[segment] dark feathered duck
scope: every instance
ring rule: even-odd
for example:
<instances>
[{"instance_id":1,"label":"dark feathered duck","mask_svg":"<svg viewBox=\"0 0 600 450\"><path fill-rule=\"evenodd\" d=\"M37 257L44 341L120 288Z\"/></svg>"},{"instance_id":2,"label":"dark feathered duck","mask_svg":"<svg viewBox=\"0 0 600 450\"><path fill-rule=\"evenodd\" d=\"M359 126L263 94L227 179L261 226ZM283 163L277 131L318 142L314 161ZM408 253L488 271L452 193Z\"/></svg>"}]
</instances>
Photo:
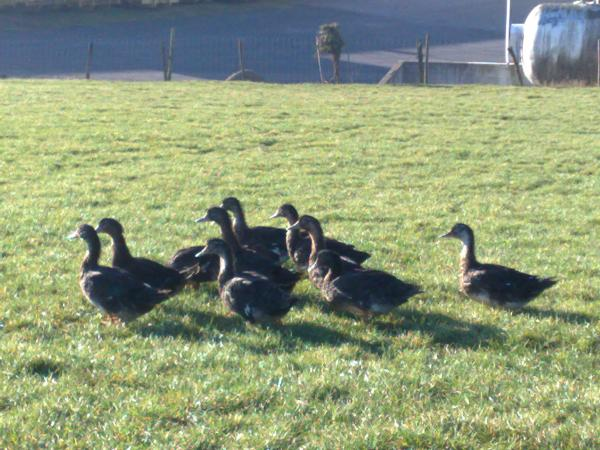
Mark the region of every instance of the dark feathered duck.
<instances>
[{"instance_id":1,"label":"dark feathered duck","mask_svg":"<svg viewBox=\"0 0 600 450\"><path fill-rule=\"evenodd\" d=\"M306 271L308 267L311 250L311 242L309 234L305 231L293 228L288 228L286 232L286 247L290 258L294 263L299 271ZM331 238L324 237L324 247L334 251L340 255L357 263L361 264L372 255L358 250L352 245L344 243ZM281 217L287 219L289 227L299 221L299 215L295 207L290 204L283 204L270 218Z\"/></svg>"},{"instance_id":2,"label":"dark feathered duck","mask_svg":"<svg viewBox=\"0 0 600 450\"><path fill-rule=\"evenodd\" d=\"M421 292L417 285L404 282L384 271L370 270L343 272L340 256L330 250L323 250L318 253L315 263L326 274L321 285L321 294L334 310L348 312L363 319L368 319L376 315L386 314L396 307L407 302L409 298Z\"/></svg>"},{"instance_id":3,"label":"dark feathered duck","mask_svg":"<svg viewBox=\"0 0 600 450\"><path fill-rule=\"evenodd\" d=\"M186 282L193 287L197 287L200 283L217 280L219 269L219 259L214 255L204 255L199 258L195 255L204 249L203 245L184 248L177 251L169 261L168 266L176 270L186 278Z\"/></svg>"},{"instance_id":4,"label":"dark feathered duck","mask_svg":"<svg viewBox=\"0 0 600 450\"><path fill-rule=\"evenodd\" d=\"M467 225L458 223L447 233L440 238L455 238L460 240L463 245L460 257L460 290L470 298L491 306L513 309L521 308L545 290L556 284L556 280L552 278L543 278L518 271L514 269L494 264L483 264L477 261L475 254L475 240L473 230Z\"/></svg>"},{"instance_id":5,"label":"dark feathered duck","mask_svg":"<svg viewBox=\"0 0 600 450\"><path fill-rule=\"evenodd\" d=\"M112 238L113 250L112 266L122 269L130 273L141 281L157 289L166 290L176 293L184 286L186 281L184 276L176 270L149 259L138 257L133 257L129 250L124 237L124 230L121 224L116 220L112 218L103 218L96 229L96 233L106 233Z\"/></svg>"},{"instance_id":6,"label":"dark feathered duck","mask_svg":"<svg viewBox=\"0 0 600 450\"><path fill-rule=\"evenodd\" d=\"M171 291L160 291L144 283L130 273L122 269L103 266L99 265L99 259L101 251L101 243L95 230L91 225L83 224L68 237L72 239L80 238L87 243L87 252L82 264L79 279L81 289L85 297L105 314L114 322L119 320L125 323L129 322L150 311L157 305L170 297Z\"/></svg>"},{"instance_id":7,"label":"dark feathered duck","mask_svg":"<svg viewBox=\"0 0 600 450\"><path fill-rule=\"evenodd\" d=\"M286 315L296 300L266 277L254 272L240 272L235 269L235 257L227 243L220 239L210 239L204 249L198 255L213 254L218 256L220 260L220 269L218 277L219 294L225 306L231 311L238 314L247 321L251 323L280 323L281 318Z\"/></svg>"},{"instance_id":8,"label":"dark feathered duck","mask_svg":"<svg viewBox=\"0 0 600 450\"><path fill-rule=\"evenodd\" d=\"M277 262L282 262L286 260L288 256L286 245L286 230L284 229L266 226L261 226L249 227L246 221L244 211L240 202L236 197L228 197L222 201L221 207L233 214L233 230L237 239L240 244L264 253L268 252L270 257L274 258Z\"/></svg>"},{"instance_id":9,"label":"dark feathered duck","mask_svg":"<svg viewBox=\"0 0 600 450\"><path fill-rule=\"evenodd\" d=\"M310 238L311 244L310 254L308 260L308 272L309 278L312 284L319 289L326 274L322 267L315 264L319 252L326 249L326 243L322 228L318 220L310 215L304 215L299 218L297 222L287 228L289 231L298 230L303 230L307 232ZM341 271L344 272L363 270L359 263L341 256Z\"/></svg>"},{"instance_id":10,"label":"dark feathered duck","mask_svg":"<svg viewBox=\"0 0 600 450\"><path fill-rule=\"evenodd\" d=\"M207 222L212 221L219 225L223 239L229 247L235 259L236 271L254 271L269 278L281 288L287 291L291 291L300 278L299 274L290 271L282 267L256 250L246 247L240 245L233 231L230 217L224 209L219 207L210 207L205 216L196 220L196 222Z\"/></svg>"}]
</instances>

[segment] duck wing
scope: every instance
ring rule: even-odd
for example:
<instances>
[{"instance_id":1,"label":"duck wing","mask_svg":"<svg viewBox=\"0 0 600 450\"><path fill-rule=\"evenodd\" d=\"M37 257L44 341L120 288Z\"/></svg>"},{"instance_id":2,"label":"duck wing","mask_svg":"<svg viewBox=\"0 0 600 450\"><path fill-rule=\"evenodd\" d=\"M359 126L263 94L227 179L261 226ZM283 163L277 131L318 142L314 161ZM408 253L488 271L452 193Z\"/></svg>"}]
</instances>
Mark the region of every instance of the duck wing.
<instances>
[{"instance_id":1,"label":"duck wing","mask_svg":"<svg viewBox=\"0 0 600 450\"><path fill-rule=\"evenodd\" d=\"M208 254L198 257L194 256L205 248L202 244L201 246L194 246L178 250L168 263L168 266L182 274L186 279L187 282L198 283L216 280L219 272L219 261L217 256Z\"/></svg>"},{"instance_id":2,"label":"duck wing","mask_svg":"<svg viewBox=\"0 0 600 450\"><path fill-rule=\"evenodd\" d=\"M412 296L420 292L420 288L416 285L405 282L386 272L373 270L364 270L344 274L333 280L329 283L327 289L332 299L336 298L350 300L362 309L378 312L385 306L389 306L388 310L394 307L404 303Z\"/></svg>"},{"instance_id":3,"label":"duck wing","mask_svg":"<svg viewBox=\"0 0 600 450\"><path fill-rule=\"evenodd\" d=\"M125 321L132 320L139 316L148 312L155 306L170 297L168 292L157 290L139 280L126 271L116 268L100 267L85 274L81 281L81 286L88 299L98 307L109 314L118 316Z\"/></svg>"},{"instance_id":4,"label":"duck wing","mask_svg":"<svg viewBox=\"0 0 600 450\"><path fill-rule=\"evenodd\" d=\"M121 268L128 271L138 279L154 288L168 290L175 292L181 289L185 283L185 277L173 268L165 266L155 261L145 258L133 258L130 264Z\"/></svg>"},{"instance_id":5,"label":"duck wing","mask_svg":"<svg viewBox=\"0 0 600 450\"><path fill-rule=\"evenodd\" d=\"M275 259L278 261L284 261L288 256L286 244L286 229L281 228L262 226L251 227L247 238L243 244L261 251L267 251L275 255Z\"/></svg>"},{"instance_id":6,"label":"duck wing","mask_svg":"<svg viewBox=\"0 0 600 450\"><path fill-rule=\"evenodd\" d=\"M503 266L491 264L480 264L479 266L468 271L464 281L470 291L476 295L486 296L494 303L506 306L513 304L516 306L521 306L534 298L546 289L554 285L557 281L552 278L543 278L533 275L521 272L514 269Z\"/></svg>"},{"instance_id":7,"label":"duck wing","mask_svg":"<svg viewBox=\"0 0 600 450\"><path fill-rule=\"evenodd\" d=\"M343 256L359 264L363 263L366 260L371 257L371 254L356 249L354 245L350 244L347 244L331 238L325 238L325 247L330 250L333 250L341 256Z\"/></svg>"},{"instance_id":8,"label":"duck wing","mask_svg":"<svg viewBox=\"0 0 600 450\"><path fill-rule=\"evenodd\" d=\"M266 277L283 289L290 292L302 276L298 273L293 272L282 267L258 253L249 249L245 249L236 255L236 270L239 272L247 271L256 272Z\"/></svg>"},{"instance_id":9,"label":"duck wing","mask_svg":"<svg viewBox=\"0 0 600 450\"><path fill-rule=\"evenodd\" d=\"M269 280L263 277L246 273L241 276L236 276L226 284L223 290L228 306L235 312L251 323L273 320L286 314L295 302L290 296Z\"/></svg>"}]
</instances>

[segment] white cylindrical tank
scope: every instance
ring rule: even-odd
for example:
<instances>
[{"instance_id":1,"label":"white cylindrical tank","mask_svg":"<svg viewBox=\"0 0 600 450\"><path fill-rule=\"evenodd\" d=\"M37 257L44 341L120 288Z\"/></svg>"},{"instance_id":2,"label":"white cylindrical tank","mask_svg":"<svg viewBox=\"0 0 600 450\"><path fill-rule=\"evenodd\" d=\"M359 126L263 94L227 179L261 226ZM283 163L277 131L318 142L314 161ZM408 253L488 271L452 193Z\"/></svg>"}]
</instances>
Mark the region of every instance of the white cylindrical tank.
<instances>
[{"instance_id":1,"label":"white cylindrical tank","mask_svg":"<svg viewBox=\"0 0 600 450\"><path fill-rule=\"evenodd\" d=\"M600 5L595 4L575 3L573 4L542 4L535 7L528 16L524 24L523 37L522 58L523 70L526 77L534 84L572 83L577 84L589 84L596 83L598 67L597 47L600 36Z\"/></svg>"}]
</instances>

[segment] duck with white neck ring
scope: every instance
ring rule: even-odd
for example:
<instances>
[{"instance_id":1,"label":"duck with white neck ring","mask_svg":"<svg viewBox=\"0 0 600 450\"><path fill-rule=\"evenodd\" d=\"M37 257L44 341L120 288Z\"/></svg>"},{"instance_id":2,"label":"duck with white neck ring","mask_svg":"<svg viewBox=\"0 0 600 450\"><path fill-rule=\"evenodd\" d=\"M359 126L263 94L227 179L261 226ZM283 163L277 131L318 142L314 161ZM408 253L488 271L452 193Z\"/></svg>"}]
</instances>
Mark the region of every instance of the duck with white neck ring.
<instances>
[{"instance_id":1,"label":"duck with white neck ring","mask_svg":"<svg viewBox=\"0 0 600 450\"><path fill-rule=\"evenodd\" d=\"M444 234L439 238L456 238L462 242L462 248L460 256L460 291L469 297L475 300L490 306L511 309L520 309L544 291L558 282L552 278L543 278L518 271L514 269L494 264L483 264L477 261L475 253L475 240L473 230L467 225L457 222L448 233Z\"/></svg>"},{"instance_id":2,"label":"duck with white neck ring","mask_svg":"<svg viewBox=\"0 0 600 450\"><path fill-rule=\"evenodd\" d=\"M204 249L197 256L208 254L218 255L220 262L220 268L218 278L219 294L224 304L230 311L239 315L249 323L271 323L280 324L282 317L286 315L297 300L282 290L275 284L267 278L259 274L251 272L240 272L235 270L235 257L227 243L221 239L209 239Z\"/></svg>"}]
</instances>

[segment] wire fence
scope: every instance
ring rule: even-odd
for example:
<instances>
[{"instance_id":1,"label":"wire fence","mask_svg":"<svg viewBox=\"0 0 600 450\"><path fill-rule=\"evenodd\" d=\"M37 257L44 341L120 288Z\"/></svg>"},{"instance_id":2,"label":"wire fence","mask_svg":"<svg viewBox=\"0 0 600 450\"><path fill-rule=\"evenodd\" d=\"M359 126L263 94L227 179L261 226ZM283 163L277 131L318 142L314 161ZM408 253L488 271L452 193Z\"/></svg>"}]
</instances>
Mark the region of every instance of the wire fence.
<instances>
[{"instance_id":1,"label":"wire fence","mask_svg":"<svg viewBox=\"0 0 600 450\"><path fill-rule=\"evenodd\" d=\"M161 52L161 43L168 47L169 38L167 34L154 39L142 38L123 39L106 36L75 39L0 40L0 76L19 77L84 77L90 41L94 43L92 60L90 66L92 79L111 76L117 79L161 79L163 71L163 58ZM240 38L243 43L243 66L257 73L266 81L285 83L320 82L314 38L308 36L277 36ZM182 35L176 35L174 48L173 79L184 77L211 79L224 79L239 69L238 39L232 37ZM408 42L382 37L375 37L368 39L347 39L341 61L341 82L366 83L377 83L391 66L400 59L415 60L415 41ZM332 65L329 56L324 56L321 61L325 78L329 79L332 75Z\"/></svg>"}]
</instances>

